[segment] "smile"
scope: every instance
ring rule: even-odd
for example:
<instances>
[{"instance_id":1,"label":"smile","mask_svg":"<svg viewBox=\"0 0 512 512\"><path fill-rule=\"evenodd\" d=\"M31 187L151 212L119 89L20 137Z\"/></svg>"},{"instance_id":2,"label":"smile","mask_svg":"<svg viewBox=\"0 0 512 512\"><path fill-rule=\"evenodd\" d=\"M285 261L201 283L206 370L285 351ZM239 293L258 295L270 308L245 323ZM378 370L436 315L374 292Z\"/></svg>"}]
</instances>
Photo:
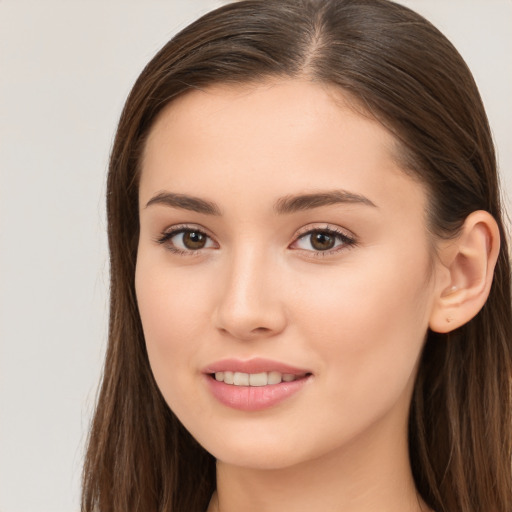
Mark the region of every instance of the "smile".
<instances>
[{"instance_id":1,"label":"smile","mask_svg":"<svg viewBox=\"0 0 512 512\"><path fill-rule=\"evenodd\" d=\"M216 381L223 382L230 385L239 386L249 386L258 387L270 385L276 385L282 382L292 382L300 378L304 378L307 374L302 374L298 375L290 373L283 373L276 371L253 373L249 373L226 371L220 371L213 374Z\"/></svg>"},{"instance_id":2,"label":"smile","mask_svg":"<svg viewBox=\"0 0 512 512\"><path fill-rule=\"evenodd\" d=\"M228 359L216 362L203 370L208 389L214 398L224 406L246 412L259 411L273 407L283 402L287 403L295 395L308 386L314 375L310 371L285 364L281 362L258 358L245 361L236 359Z\"/></svg>"}]
</instances>

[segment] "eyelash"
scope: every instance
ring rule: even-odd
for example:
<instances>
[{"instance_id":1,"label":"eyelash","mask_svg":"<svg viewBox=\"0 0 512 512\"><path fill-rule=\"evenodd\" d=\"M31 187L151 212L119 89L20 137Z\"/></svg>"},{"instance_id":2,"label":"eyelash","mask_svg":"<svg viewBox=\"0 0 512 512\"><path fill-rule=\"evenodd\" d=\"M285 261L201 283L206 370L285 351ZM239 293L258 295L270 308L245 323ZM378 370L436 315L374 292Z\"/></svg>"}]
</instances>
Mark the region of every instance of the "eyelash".
<instances>
[{"instance_id":1,"label":"eyelash","mask_svg":"<svg viewBox=\"0 0 512 512\"><path fill-rule=\"evenodd\" d=\"M335 243L339 241L342 242L330 249L324 250L318 250L296 249L308 253L308 257L323 257L335 254L341 251L349 249L357 245L357 240L352 236L334 227L325 226L325 227L308 228L304 231L297 234L294 240L289 246L290 247L309 236L318 233L324 234L335 237ZM158 244L165 245L166 249L177 255L184 256L193 256L199 254L205 247L198 249L181 249L172 244L171 239L178 235L188 233L196 233L205 236L209 240L218 245L216 241L202 229L194 226L186 225L181 226L176 226L162 233L156 240Z\"/></svg>"},{"instance_id":2,"label":"eyelash","mask_svg":"<svg viewBox=\"0 0 512 512\"><path fill-rule=\"evenodd\" d=\"M303 239L316 233L326 234L335 238L335 243L340 241L339 245L333 247L333 248L325 250L304 250L304 252L311 253L307 257L324 257L333 255L351 248L357 245L357 241L355 237L335 227L326 226L322 227L306 228L304 231L298 233L295 239L290 246L290 247Z\"/></svg>"},{"instance_id":3,"label":"eyelash","mask_svg":"<svg viewBox=\"0 0 512 512\"><path fill-rule=\"evenodd\" d=\"M172 244L171 239L180 234L191 233L197 233L206 237L216 243L218 243L201 228L189 225L185 225L181 226L174 226L160 235L155 241L161 245L165 245L166 249L177 255L184 256L193 256L198 254L203 248L195 250L191 249L181 249Z\"/></svg>"}]
</instances>

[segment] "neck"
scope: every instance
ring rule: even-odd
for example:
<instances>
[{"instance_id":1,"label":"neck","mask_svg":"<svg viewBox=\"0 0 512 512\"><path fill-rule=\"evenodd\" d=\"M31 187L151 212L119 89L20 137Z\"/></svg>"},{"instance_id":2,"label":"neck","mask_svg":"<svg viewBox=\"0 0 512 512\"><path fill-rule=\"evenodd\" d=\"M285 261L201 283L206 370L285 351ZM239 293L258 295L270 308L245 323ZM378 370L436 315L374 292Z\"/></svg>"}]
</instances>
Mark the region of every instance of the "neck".
<instances>
[{"instance_id":1,"label":"neck","mask_svg":"<svg viewBox=\"0 0 512 512\"><path fill-rule=\"evenodd\" d=\"M428 512L428 508L421 500L416 491L409 463L406 431L397 432L393 425L387 432L382 423L338 451L289 467L274 469L260 469L240 467L217 461L217 490L212 499L208 512L281 512L286 509L298 512L310 512L317 509L327 512Z\"/></svg>"}]
</instances>

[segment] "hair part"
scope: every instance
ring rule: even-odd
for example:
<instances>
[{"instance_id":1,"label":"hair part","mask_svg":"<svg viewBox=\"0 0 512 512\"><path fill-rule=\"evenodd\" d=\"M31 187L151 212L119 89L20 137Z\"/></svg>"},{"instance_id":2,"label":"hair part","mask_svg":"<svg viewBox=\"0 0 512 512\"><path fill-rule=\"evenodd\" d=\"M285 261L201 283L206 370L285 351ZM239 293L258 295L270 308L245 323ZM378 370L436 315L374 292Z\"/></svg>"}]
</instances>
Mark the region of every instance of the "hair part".
<instances>
[{"instance_id":1,"label":"hair part","mask_svg":"<svg viewBox=\"0 0 512 512\"><path fill-rule=\"evenodd\" d=\"M163 108L183 93L215 84L248 84L283 78L304 78L339 88L394 135L401 150L399 154L404 170L427 187L429 202L428 219L430 231L441 238L455 235L471 212L482 209L492 213L499 226L502 244L488 301L478 315L465 325L447 336L428 332L414 390L409 423L409 445L412 470L420 495L437 512L512 511L512 419L511 415L512 329L510 263L502 218L495 152L484 108L469 68L448 40L424 18L406 8L386 0L248 0L230 4L209 13L183 30L161 49L141 73L124 107L111 155L107 189L107 209L110 255L111 285L109 339L104 372L84 468L82 511L135 512L205 510L215 486L215 461L186 431L163 400L151 373L136 301L134 281L139 231L138 208L138 178L146 138Z\"/></svg>"}]
</instances>

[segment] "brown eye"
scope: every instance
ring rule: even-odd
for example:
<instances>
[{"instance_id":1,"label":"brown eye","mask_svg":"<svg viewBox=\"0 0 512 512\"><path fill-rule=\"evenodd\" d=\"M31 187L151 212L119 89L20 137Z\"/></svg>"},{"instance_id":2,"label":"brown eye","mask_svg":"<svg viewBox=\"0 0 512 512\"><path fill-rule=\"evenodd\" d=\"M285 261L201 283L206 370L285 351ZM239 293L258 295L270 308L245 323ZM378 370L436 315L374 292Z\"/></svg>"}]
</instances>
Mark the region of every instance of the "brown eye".
<instances>
[{"instance_id":1,"label":"brown eye","mask_svg":"<svg viewBox=\"0 0 512 512\"><path fill-rule=\"evenodd\" d=\"M318 254L323 253L331 254L339 250L353 246L356 244L356 240L338 230L326 228L324 229L313 229L297 238L290 248L295 249L299 249Z\"/></svg>"},{"instance_id":2,"label":"brown eye","mask_svg":"<svg viewBox=\"0 0 512 512\"><path fill-rule=\"evenodd\" d=\"M311 245L315 250L320 251L325 251L333 248L336 242L336 238L331 233L321 231L317 231L310 234L311 239L310 240Z\"/></svg>"},{"instance_id":3,"label":"brown eye","mask_svg":"<svg viewBox=\"0 0 512 512\"><path fill-rule=\"evenodd\" d=\"M182 242L185 247L190 250L198 250L204 248L206 244L208 237L204 234L200 232L194 231L185 231L182 235Z\"/></svg>"},{"instance_id":4,"label":"brown eye","mask_svg":"<svg viewBox=\"0 0 512 512\"><path fill-rule=\"evenodd\" d=\"M180 228L164 233L157 241L171 251L180 254L192 254L203 249L211 249L218 248L218 246L211 237L198 229L190 228Z\"/></svg>"}]
</instances>

